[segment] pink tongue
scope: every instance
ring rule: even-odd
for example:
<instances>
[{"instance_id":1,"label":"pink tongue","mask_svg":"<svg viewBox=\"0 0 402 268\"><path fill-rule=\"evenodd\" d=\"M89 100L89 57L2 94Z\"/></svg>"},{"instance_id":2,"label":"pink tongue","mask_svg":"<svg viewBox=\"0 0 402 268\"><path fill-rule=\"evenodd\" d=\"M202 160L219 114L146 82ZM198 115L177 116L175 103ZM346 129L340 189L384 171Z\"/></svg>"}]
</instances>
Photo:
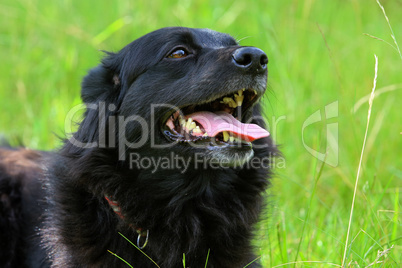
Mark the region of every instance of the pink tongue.
<instances>
[{"instance_id":1,"label":"pink tongue","mask_svg":"<svg viewBox=\"0 0 402 268\"><path fill-rule=\"evenodd\" d=\"M215 113L204 111L202 112L197 112L186 116L187 118L191 117L195 121L202 125L206 132L208 136L213 137L219 133L225 131L230 132L234 134L241 139L252 142L254 140L269 136L270 133L256 124L248 124L242 123L236 119L231 115L225 112L219 112Z\"/></svg>"}]
</instances>

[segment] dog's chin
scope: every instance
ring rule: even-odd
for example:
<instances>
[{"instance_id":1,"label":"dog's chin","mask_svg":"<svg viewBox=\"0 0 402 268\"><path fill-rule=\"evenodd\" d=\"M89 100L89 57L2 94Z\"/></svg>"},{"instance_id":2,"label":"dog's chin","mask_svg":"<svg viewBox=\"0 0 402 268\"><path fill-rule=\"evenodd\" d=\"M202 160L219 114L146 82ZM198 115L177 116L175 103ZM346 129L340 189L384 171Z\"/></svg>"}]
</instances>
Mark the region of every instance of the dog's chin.
<instances>
[{"instance_id":1,"label":"dog's chin","mask_svg":"<svg viewBox=\"0 0 402 268\"><path fill-rule=\"evenodd\" d=\"M203 155L205 163L208 163L212 165L216 164L220 167L238 167L242 166L250 160L254 156L254 152L252 148L244 149L232 148L232 146L225 146L219 147L208 148Z\"/></svg>"},{"instance_id":2,"label":"dog's chin","mask_svg":"<svg viewBox=\"0 0 402 268\"><path fill-rule=\"evenodd\" d=\"M178 144L174 147L172 147L172 151L191 162L195 162L195 166L201 166L206 169L210 168L215 169L233 167L241 167L251 159L254 155L254 153L251 142L226 142L217 141L213 142L199 142L190 144L184 143Z\"/></svg>"}]
</instances>

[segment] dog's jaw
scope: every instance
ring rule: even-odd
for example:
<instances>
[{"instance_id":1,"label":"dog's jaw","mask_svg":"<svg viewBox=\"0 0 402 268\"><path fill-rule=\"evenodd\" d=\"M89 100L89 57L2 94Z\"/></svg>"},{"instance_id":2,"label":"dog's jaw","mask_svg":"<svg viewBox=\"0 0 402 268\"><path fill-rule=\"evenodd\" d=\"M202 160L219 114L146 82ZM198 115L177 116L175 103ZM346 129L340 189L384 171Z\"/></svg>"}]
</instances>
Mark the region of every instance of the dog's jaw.
<instances>
[{"instance_id":1,"label":"dog's jaw","mask_svg":"<svg viewBox=\"0 0 402 268\"><path fill-rule=\"evenodd\" d=\"M269 136L269 132L263 128L255 124L249 124L251 118L246 113L259 101L260 96L256 90L243 88L226 95L213 98L209 98L199 103L188 105L168 112L168 118L163 121L161 129L163 134L168 141L192 147L198 149L205 161L215 161L224 162L223 166L235 166L242 165L253 157L252 141Z\"/></svg>"}]
</instances>

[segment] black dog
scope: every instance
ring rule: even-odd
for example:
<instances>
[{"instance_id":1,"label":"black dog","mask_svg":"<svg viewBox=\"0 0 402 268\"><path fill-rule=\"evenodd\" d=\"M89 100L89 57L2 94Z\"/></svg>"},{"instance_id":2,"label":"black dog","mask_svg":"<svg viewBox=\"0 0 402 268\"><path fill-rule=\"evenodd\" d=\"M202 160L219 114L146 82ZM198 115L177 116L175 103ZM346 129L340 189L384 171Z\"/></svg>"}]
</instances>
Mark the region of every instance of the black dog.
<instances>
[{"instance_id":1,"label":"black dog","mask_svg":"<svg viewBox=\"0 0 402 268\"><path fill-rule=\"evenodd\" d=\"M264 127L259 100L266 88L268 58L262 50L252 47L242 47L229 35L207 30L176 27L157 30L136 40L117 53L108 53L100 65L89 72L82 82L82 99L86 106L84 117L78 129L57 153L46 153L20 149L0 149L0 267L128 267L117 255L135 267L184 267L213 267L243 267L252 262L248 267L260 267L252 248L253 226L258 221L264 202L264 193L269 185L270 164L277 151Z\"/></svg>"}]
</instances>

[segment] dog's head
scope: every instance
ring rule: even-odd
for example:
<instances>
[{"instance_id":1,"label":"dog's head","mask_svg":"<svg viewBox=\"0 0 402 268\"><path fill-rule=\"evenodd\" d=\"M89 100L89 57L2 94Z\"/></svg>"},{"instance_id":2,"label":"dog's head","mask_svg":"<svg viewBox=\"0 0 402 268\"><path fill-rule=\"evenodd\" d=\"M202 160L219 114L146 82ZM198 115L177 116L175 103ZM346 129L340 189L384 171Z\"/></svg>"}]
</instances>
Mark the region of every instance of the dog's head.
<instances>
[{"instance_id":1,"label":"dog's head","mask_svg":"<svg viewBox=\"0 0 402 268\"><path fill-rule=\"evenodd\" d=\"M89 72L82 83L82 99L88 106L84 121L76 137L85 142L99 141L102 136L106 147L119 149L119 157L124 159L129 151L141 151L146 155L160 149L164 154L174 152L182 156L194 157L194 153L207 159L226 159L228 165L243 163L254 155L253 145L270 144L269 133L265 130L258 103L266 88L268 58L262 50L254 47L242 47L229 35L205 29L195 29L175 27L161 29L148 34L136 40L117 53L109 53L99 66Z\"/></svg>"}]
</instances>

